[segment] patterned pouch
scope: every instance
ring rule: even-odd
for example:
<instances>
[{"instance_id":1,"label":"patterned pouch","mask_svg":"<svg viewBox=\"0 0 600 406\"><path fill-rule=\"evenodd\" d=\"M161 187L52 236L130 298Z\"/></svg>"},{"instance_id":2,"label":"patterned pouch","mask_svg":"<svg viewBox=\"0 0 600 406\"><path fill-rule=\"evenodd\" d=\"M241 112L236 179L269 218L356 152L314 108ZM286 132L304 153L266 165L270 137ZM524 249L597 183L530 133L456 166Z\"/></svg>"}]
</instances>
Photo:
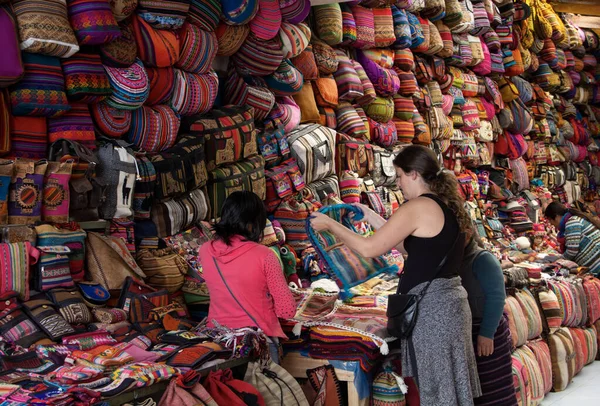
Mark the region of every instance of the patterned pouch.
<instances>
[{"instance_id":1,"label":"patterned pouch","mask_svg":"<svg viewBox=\"0 0 600 406\"><path fill-rule=\"evenodd\" d=\"M116 308L97 308L92 310L94 317L101 323L109 324L113 324L123 322L128 320L128 314L124 310Z\"/></svg>"},{"instance_id":2,"label":"patterned pouch","mask_svg":"<svg viewBox=\"0 0 600 406\"><path fill-rule=\"evenodd\" d=\"M174 367L184 367L193 369L201 365L211 357L213 350L203 345L195 345L195 346L184 348L176 352L167 358L167 364Z\"/></svg>"},{"instance_id":3,"label":"patterned pouch","mask_svg":"<svg viewBox=\"0 0 600 406\"><path fill-rule=\"evenodd\" d=\"M49 297L59 309L62 316L71 324L89 324L92 320L92 316L79 291L75 289L70 290L68 289L54 289L47 293Z\"/></svg>"},{"instance_id":4,"label":"patterned pouch","mask_svg":"<svg viewBox=\"0 0 600 406\"><path fill-rule=\"evenodd\" d=\"M67 223L69 220L69 203L70 199L69 188L69 183L72 171L73 160L68 160L64 162L49 162L44 179L44 184L42 196L42 217L43 221L53 223Z\"/></svg>"},{"instance_id":5,"label":"patterned pouch","mask_svg":"<svg viewBox=\"0 0 600 406\"><path fill-rule=\"evenodd\" d=\"M166 331L161 324L153 322L154 323L136 323L135 328L151 341L152 345L156 345L156 344L160 343L159 337L165 333Z\"/></svg>"},{"instance_id":6,"label":"patterned pouch","mask_svg":"<svg viewBox=\"0 0 600 406\"><path fill-rule=\"evenodd\" d=\"M26 348L33 344L45 339L48 341L46 335L27 315L17 301L17 296L16 292L8 292L0 296L0 337L10 343L15 343Z\"/></svg>"},{"instance_id":7,"label":"patterned pouch","mask_svg":"<svg viewBox=\"0 0 600 406\"><path fill-rule=\"evenodd\" d=\"M75 333L75 331L65 319L56 310L50 301L42 297L37 297L28 301L23 304L25 310L28 314L45 333L54 341L56 341L66 335Z\"/></svg>"},{"instance_id":8,"label":"patterned pouch","mask_svg":"<svg viewBox=\"0 0 600 406\"><path fill-rule=\"evenodd\" d=\"M38 266L38 271L35 284L38 291L48 291L55 288L64 287L73 287L74 283L71 275L69 257L61 254L43 252L45 247L40 247L41 254Z\"/></svg>"},{"instance_id":9,"label":"patterned pouch","mask_svg":"<svg viewBox=\"0 0 600 406\"><path fill-rule=\"evenodd\" d=\"M118 304L118 307L123 309L127 312L129 312L131 305L131 301L133 297L144 294L153 293L157 290L146 284L141 280L131 277L127 277L122 287L120 296Z\"/></svg>"},{"instance_id":10,"label":"patterned pouch","mask_svg":"<svg viewBox=\"0 0 600 406\"><path fill-rule=\"evenodd\" d=\"M93 308L106 305L111 297L110 292L98 283L90 282L79 282L78 285L83 300L87 306Z\"/></svg>"},{"instance_id":11,"label":"patterned pouch","mask_svg":"<svg viewBox=\"0 0 600 406\"><path fill-rule=\"evenodd\" d=\"M44 177L48 164L48 160L41 160L37 162L31 161L16 161L16 170L10 185L8 212L8 219L9 224L33 224L42 220L42 191L44 183Z\"/></svg>"},{"instance_id":12,"label":"patterned pouch","mask_svg":"<svg viewBox=\"0 0 600 406\"><path fill-rule=\"evenodd\" d=\"M167 306L169 302L169 295L167 290L163 290L159 291L135 296L131 299L131 306L129 311L130 321L133 323L146 322L151 320L151 313L153 309L165 306Z\"/></svg>"},{"instance_id":13,"label":"patterned pouch","mask_svg":"<svg viewBox=\"0 0 600 406\"><path fill-rule=\"evenodd\" d=\"M77 345L80 350L89 350L93 349L102 345L108 345L112 346L118 342L106 331L97 330L99 331L90 332L68 336L62 338L62 343L68 345Z\"/></svg>"},{"instance_id":14,"label":"patterned pouch","mask_svg":"<svg viewBox=\"0 0 600 406\"><path fill-rule=\"evenodd\" d=\"M178 302L174 301L165 306L157 307L150 311L150 319L156 321L161 320L164 316L168 314L172 314L178 317L185 317L188 315L185 307Z\"/></svg>"}]
</instances>

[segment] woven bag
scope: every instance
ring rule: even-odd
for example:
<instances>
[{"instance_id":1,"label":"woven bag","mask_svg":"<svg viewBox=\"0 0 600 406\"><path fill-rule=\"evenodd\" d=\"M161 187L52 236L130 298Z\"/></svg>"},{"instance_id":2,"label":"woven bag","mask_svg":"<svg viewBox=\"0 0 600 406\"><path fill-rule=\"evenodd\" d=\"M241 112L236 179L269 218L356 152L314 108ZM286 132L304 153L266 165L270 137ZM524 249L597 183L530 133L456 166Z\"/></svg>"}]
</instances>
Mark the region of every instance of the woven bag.
<instances>
[{"instance_id":1,"label":"woven bag","mask_svg":"<svg viewBox=\"0 0 600 406\"><path fill-rule=\"evenodd\" d=\"M152 250L142 249L137 253L136 260L142 270L146 275L146 283L158 290L165 289L172 293L178 291L183 285L188 266L185 260L171 249L166 249Z\"/></svg>"}]
</instances>

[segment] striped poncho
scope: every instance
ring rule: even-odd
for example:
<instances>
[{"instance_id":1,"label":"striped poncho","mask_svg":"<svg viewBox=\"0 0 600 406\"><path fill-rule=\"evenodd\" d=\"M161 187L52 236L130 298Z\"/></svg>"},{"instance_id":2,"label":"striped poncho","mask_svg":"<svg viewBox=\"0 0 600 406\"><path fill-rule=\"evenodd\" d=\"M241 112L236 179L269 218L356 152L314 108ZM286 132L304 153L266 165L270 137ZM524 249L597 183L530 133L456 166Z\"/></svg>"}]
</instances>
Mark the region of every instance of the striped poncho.
<instances>
[{"instance_id":1,"label":"striped poncho","mask_svg":"<svg viewBox=\"0 0 600 406\"><path fill-rule=\"evenodd\" d=\"M577 263L578 265L588 267L593 274L598 275L600 272L600 230L595 227L592 223L578 216L571 216L566 222L564 234L565 238L565 248L564 257Z\"/></svg>"}]
</instances>

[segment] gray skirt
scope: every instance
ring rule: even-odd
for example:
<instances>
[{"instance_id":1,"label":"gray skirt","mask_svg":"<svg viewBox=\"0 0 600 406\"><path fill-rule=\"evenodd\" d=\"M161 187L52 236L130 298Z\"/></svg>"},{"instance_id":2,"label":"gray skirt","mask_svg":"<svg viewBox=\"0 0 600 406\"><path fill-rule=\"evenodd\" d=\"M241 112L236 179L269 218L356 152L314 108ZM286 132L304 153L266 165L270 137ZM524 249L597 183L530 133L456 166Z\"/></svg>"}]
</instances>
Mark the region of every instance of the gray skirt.
<instances>
[{"instance_id":1,"label":"gray skirt","mask_svg":"<svg viewBox=\"0 0 600 406\"><path fill-rule=\"evenodd\" d=\"M467 299L467 293L461 284L460 277L449 279L434 279L418 306L417 321L410 339L402 341L402 357L403 375L414 377L418 384L421 406L464 405L474 405L473 399L480 396L481 392L471 334L472 326L471 313ZM411 289L410 294L419 294L427 283L423 283Z\"/></svg>"}]
</instances>

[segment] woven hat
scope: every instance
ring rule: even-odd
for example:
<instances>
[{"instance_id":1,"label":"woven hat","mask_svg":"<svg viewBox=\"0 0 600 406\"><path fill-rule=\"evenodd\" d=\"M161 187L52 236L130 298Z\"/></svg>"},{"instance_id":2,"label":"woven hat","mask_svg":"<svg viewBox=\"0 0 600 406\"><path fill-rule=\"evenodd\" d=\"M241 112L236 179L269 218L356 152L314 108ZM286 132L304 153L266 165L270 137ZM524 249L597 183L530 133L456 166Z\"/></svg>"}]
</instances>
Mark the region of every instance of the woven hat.
<instances>
[{"instance_id":1,"label":"woven hat","mask_svg":"<svg viewBox=\"0 0 600 406\"><path fill-rule=\"evenodd\" d=\"M109 3L113 14L117 22L120 22L125 20L131 16L135 10L138 4L138 0L110 0Z\"/></svg>"},{"instance_id":2,"label":"woven hat","mask_svg":"<svg viewBox=\"0 0 600 406\"><path fill-rule=\"evenodd\" d=\"M224 56L230 56L236 53L246 40L250 32L250 27L247 25L239 25L233 26L222 23L217 27L215 32L218 40L218 48L217 55Z\"/></svg>"},{"instance_id":3,"label":"woven hat","mask_svg":"<svg viewBox=\"0 0 600 406\"><path fill-rule=\"evenodd\" d=\"M159 29L177 30L185 23L190 6L190 0L170 0L158 2L154 0L138 0L138 7L136 11L139 16L147 22L154 28Z\"/></svg>"},{"instance_id":4,"label":"woven hat","mask_svg":"<svg viewBox=\"0 0 600 406\"><path fill-rule=\"evenodd\" d=\"M98 102L109 96L111 92L110 82L102 64L101 58L99 54L83 52L78 52L70 58L61 60L62 69L65 79L65 83L67 98L71 101L90 103Z\"/></svg>"},{"instance_id":5,"label":"woven hat","mask_svg":"<svg viewBox=\"0 0 600 406\"><path fill-rule=\"evenodd\" d=\"M293 24L297 24L304 21L307 17L310 11L311 7L310 0L279 0L282 16L283 20Z\"/></svg>"},{"instance_id":6,"label":"woven hat","mask_svg":"<svg viewBox=\"0 0 600 406\"><path fill-rule=\"evenodd\" d=\"M169 106L160 105L151 107L144 106L132 112L132 117L130 129L127 136L127 140L137 146L144 151L151 152L159 152L172 147L175 143L180 124L180 120L178 116Z\"/></svg>"},{"instance_id":7,"label":"woven hat","mask_svg":"<svg viewBox=\"0 0 600 406\"><path fill-rule=\"evenodd\" d=\"M180 32L180 44L179 59L175 66L189 72L201 74L209 71L216 56L218 48L218 41L215 32L205 31L190 23L185 23Z\"/></svg>"},{"instance_id":8,"label":"woven hat","mask_svg":"<svg viewBox=\"0 0 600 406\"><path fill-rule=\"evenodd\" d=\"M293 66L289 60L283 60L282 62L275 72L265 78L266 83L276 96L282 96L291 95L300 91L303 84L303 75Z\"/></svg>"},{"instance_id":9,"label":"woven hat","mask_svg":"<svg viewBox=\"0 0 600 406\"><path fill-rule=\"evenodd\" d=\"M340 6L337 2L332 4L328 4L315 6L313 10L316 27L316 35L323 41L332 46L340 44L343 39L343 27L342 14Z\"/></svg>"},{"instance_id":10,"label":"woven hat","mask_svg":"<svg viewBox=\"0 0 600 406\"><path fill-rule=\"evenodd\" d=\"M10 97L12 114L17 116L26 115L52 117L60 116L70 109L65 91L65 84L59 58L24 52L22 57L25 73L21 80L10 88Z\"/></svg>"},{"instance_id":11,"label":"woven hat","mask_svg":"<svg viewBox=\"0 0 600 406\"><path fill-rule=\"evenodd\" d=\"M203 30L208 31L214 31L218 26L222 9L220 0L191 0L188 16L189 21Z\"/></svg>"},{"instance_id":12,"label":"woven hat","mask_svg":"<svg viewBox=\"0 0 600 406\"><path fill-rule=\"evenodd\" d=\"M175 81L173 93L171 98L170 105L177 114L184 116L188 116L205 113L212 109L216 99L219 87L219 81L216 72L212 70L204 74L196 74L183 71L179 69L175 69Z\"/></svg>"},{"instance_id":13,"label":"woven hat","mask_svg":"<svg viewBox=\"0 0 600 406\"><path fill-rule=\"evenodd\" d=\"M336 54L335 50L324 42L315 37L314 36L311 40L314 55L316 63L320 73L326 74L332 74L338 70L338 63Z\"/></svg>"},{"instance_id":14,"label":"woven hat","mask_svg":"<svg viewBox=\"0 0 600 406\"><path fill-rule=\"evenodd\" d=\"M174 68L170 67L165 68L147 68L146 71L148 76L150 89L149 96L145 103L147 105L167 104L170 100L174 89L175 75Z\"/></svg>"},{"instance_id":15,"label":"woven hat","mask_svg":"<svg viewBox=\"0 0 600 406\"><path fill-rule=\"evenodd\" d=\"M279 34L281 39L284 56L284 59L294 58L302 53L310 43L311 37L311 30L306 24L302 23L295 25L285 22L283 22Z\"/></svg>"},{"instance_id":16,"label":"woven hat","mask_svg":"<svg viewBox=\"0 0 600 406\"><path fill-rule=\"evenodd\" d=\"M238 0L221 0L222 11L221 15L225 22L232 25L240 25L249 23L255 16L259 7L259 0L249 0L242 2Z\"/></svg>"},{"instance_id":17,"label":"woven hat","mask_svg":"<svg viewBox=\"0 0 600 406\"><path fill-rule=\"evenodd\" d=\"M70 0L68 4L69 19L78 41L79 45L101 45L112 41L120 36L120 29L112 12L109 2L104 0Z\"/></svg>"},{"instance_id":18,"label":"woven hat","mask_svg":"<svg viewBox=\"0 0 600 406\"><path fill-rule=\"evenodd\" d=\"M258 0L259 5L257 14L249 23L251 31L256 37L262 40L269 40L278 35L282 22L281 11L279 5L279 0Z\"/></svg>"},{"instance_id":19,"label":"woven hat","mask_svg":"<svg viewBox=\"0 0 600 406\"><path fill-rule=\"evenodd\" d=\"M319 72L313 51L313 47L309 43L305 50L296 57L291 59L292 64L303 74L304 80L308 81L317 79L319 75Z\"/></svg>"},{"instance_id":20,"label":"woven hat","mask_svg":"<svg viewBox=\"0 0 600 406\"><path fill-rule=\"evenodd\" d=\"M52 143L60 139L65 139L82 143L86 147L93 149L95 148L95 136L94 125L89 110L88 104L84 103L71 103L71 109L66 113L59 117L48 119L48 141Z\"/></svg>"},{"instance_id":21,"label":"woven hat","mask_svg":"<svg viewBox=\"0 0 600 406\"><path fill-rule=\"evenodd\" d=\"M115 67L125 67L129 66L135 62L137 55L137 46L133 31L130 23L122 23L120 26L121 32L121 36L108 44L103 45L100 49L102 61L104 65Z\"/></svg>"},{"instance_id":22,"label":"woven hat","mask_svg":"<svg viewBox=\"0 0 600 406\"><path fill-rule=\"evenodd\" d=\"M244 43L237 52L231 58L236 68L241 75L246 76L264 76L272 74L279 66L283 59L282 43L278 35L268 41L264 41L257 38L254 34L250 33Z\"/></svg>"},{"instance_id":23,"label":"woven hat","mask_svg":"<svg viewBox=\"0 0 600 406\"><path fill-rule=\"evenodd\" d=\"M131 110L116 109L103 102L90 105L90 112L96 128L102 135L113 138L118 138L127 133L129 130L131 123Z\"/></svg>"},{"instance_id":24,"label":"woven hat","mask_svg":"<svg viewBox=\"0 0 600 406\"><path fill-rule=\"evenodd\" d=\"M173 66L179 59L179 39L176 33L172 31L155 29L148 23L138 16L135 16L132 20L132 29L138 48L138 56L144 63L151 67L162 67Z\"/></svg>"},{"instance_id":25,"label":"woven hat","mask_svg":"<svg viewBox=\"0 0 600 406\"><path fill-rule=\"evenodd\" d=\"M144 66L141 60L137 59L135 63L126 68L116 68L105 66L111 85L112 91L112 95L105 100L107 104L113 107L129 110L134 110L140 107L147 99L149 95L149 80Z\"/></svg>"}]
</instances>

